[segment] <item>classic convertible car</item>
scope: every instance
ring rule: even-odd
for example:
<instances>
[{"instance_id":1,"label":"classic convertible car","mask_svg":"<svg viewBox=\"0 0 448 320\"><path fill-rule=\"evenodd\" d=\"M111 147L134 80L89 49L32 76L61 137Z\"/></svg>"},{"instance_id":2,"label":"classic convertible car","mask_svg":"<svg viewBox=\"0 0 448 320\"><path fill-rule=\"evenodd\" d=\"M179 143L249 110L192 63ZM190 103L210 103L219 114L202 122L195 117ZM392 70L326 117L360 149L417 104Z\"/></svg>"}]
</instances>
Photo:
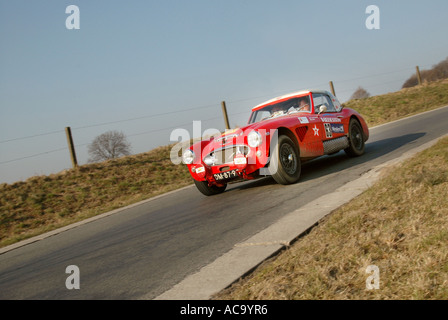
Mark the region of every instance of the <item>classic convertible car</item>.
<instances>
[{"instance_id":1,"label":"classic convertible car","mask_svg":"<svg viewBox=\"0 0 448 320\"><path fill-rule=\"evenodd\" d=\"M229 182L253 179L264 176L271 175L278 184L291 184L298 181L301 173L301 163L320 156L333 154L343 150L350 156L361 156L364 152L365 142L369 137L369 130L365 121L361 115L352 109L344 108L337 99L330 92L318 90L297 92L272 99L254 107L247 126L227 131L220 136L201 141L194 144L182 154L182 160L187 166L199 191L208 196L223 192Z\"/></svg>"}]
</instances>

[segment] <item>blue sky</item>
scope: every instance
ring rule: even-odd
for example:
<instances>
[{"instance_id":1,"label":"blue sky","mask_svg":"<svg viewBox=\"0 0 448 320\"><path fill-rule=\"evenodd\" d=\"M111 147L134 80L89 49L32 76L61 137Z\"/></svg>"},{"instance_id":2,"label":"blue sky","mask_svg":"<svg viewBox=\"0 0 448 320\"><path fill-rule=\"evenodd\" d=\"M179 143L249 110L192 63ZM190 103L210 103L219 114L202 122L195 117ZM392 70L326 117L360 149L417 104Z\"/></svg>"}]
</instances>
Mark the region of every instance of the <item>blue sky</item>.
<instances>
[{"instance_id":1,"label":"blue sky","mask_svg":"<svg viewBox=\"0 0 448 320\"><path fill-rule=\"evenodd\" d=\"M345 0L341 1L257 0L124 1L0 0L0 183L24 180L31 176L58 172L71 167L64 128L71 126L79 164L85 164L88 158L87 146L96 136L109 130L119 130L127 135L134 154L148 151L158 146L170 143L170 133L174 127L191 130L193 120L202 120L203 130L210 128L224 129L220 103L226 100L231 126L244 125L249 117L251 107L278 95L308 88L329 89L329 80L334 82L336 93L341 101L346 101L360 85L373 95L399 90L404 81L415 72L415 65L427 70L448 56L448 18L448 0L415 1L407 0L383 1ZM368 30L365 25L367 6L372 4L380 8L380 30ZM68 5L77 5L80 11L80 30L68 30L64 24L68 16L65 12Z\"/></svg>"}]
</instances>

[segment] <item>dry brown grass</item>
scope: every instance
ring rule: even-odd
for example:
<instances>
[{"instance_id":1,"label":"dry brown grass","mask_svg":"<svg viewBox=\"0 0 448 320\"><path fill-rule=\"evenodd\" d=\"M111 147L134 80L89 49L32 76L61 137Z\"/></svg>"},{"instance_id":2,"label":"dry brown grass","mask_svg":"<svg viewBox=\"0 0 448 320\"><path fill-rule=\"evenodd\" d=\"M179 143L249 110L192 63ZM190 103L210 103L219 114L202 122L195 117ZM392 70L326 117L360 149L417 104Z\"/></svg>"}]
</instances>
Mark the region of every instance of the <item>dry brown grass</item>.
<instances>
[{"instance_id":1,"label":"dry brown grass","mask_svg":"<svg viewBox=\"0 0 448 320\"><path fill-rule=\"evenodd\" d=\"M398 167L389 170L389 174L360 196L329 215L306 236L300 239L278 256L266 262L249 276L217 295L215 299L444 299L448 298L448 139L447 137L434 146ZM380 288L376 290L366 290L366 267L370 265L379 266L380 276Z\"/></svg>"}]
</instances>

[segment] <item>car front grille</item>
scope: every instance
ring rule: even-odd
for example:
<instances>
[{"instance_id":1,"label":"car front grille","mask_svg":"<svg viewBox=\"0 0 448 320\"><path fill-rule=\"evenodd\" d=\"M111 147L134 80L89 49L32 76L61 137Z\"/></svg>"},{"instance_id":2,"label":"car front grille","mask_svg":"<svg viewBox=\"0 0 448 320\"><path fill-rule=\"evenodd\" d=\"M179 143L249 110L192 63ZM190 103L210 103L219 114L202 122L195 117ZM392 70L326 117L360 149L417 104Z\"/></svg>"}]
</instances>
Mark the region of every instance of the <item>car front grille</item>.
<instances>
[{"instance_id":1,"label":"car front grille","mask_svg":"<svg viewBox=\"0 0 448 320\"><path fill-rule=\"evenodd\" d=\"M248 146L242 145L234 145L222 148L213 151L205 157L204 158L204 163L206 158L212 159L212 165L221 165L225 164L232 163L234 158L236 154L242 154L246 156L249 154L250 150Z\"/></svg>"}]
</instances>

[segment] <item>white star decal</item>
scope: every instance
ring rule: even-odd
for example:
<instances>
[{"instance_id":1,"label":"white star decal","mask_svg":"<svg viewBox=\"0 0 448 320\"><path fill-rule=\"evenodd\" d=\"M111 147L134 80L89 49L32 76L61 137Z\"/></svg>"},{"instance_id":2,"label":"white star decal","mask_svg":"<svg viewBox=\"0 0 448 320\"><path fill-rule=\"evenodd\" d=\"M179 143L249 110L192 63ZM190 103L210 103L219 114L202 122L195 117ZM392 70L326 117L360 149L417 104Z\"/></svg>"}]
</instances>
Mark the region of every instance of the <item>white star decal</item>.
<instances>
[{"instance_id":1,"label":"white star decal","mask_svg":"<svg viewBox=\"0 0 448 320\"><path fill-rule=\"evenodd\" d=\"M319 136L319 130L316 126L316 124L313 129L314 131L314 136Z\"/></svg>"}]
</instances>

